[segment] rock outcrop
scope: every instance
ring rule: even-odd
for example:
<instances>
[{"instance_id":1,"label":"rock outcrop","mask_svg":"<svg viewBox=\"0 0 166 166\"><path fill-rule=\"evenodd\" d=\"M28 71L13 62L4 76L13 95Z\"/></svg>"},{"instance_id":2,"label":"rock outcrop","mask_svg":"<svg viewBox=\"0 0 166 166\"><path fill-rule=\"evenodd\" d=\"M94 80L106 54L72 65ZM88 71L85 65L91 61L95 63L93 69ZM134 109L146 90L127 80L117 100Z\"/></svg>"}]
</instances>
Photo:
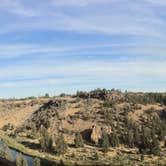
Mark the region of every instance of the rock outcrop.
<instances>
[{"instance_id":1,"label":"rock outcrop","mask_svg":"<svg viewBox=\"0 0 166 166\"><path fill-rule=\"evenodd\" d=\"M98 144L100 139L101 139L102 135L102 130L100 126L95 125L92 127L91 140L91 141L95 143L96 144Z\"/></svg>"}]
</instances>

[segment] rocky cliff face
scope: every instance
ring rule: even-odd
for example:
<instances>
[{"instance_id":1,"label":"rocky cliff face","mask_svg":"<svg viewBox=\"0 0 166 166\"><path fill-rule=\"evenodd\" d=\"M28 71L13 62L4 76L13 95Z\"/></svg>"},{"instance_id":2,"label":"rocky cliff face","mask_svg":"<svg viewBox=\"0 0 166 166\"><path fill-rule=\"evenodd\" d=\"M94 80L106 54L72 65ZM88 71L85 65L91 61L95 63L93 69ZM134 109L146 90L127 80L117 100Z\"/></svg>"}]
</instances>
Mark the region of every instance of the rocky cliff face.
<instances>
[{"instance_id":1,"label":"rocky cliff face","mask_svg":"<svg viewBox=\"0 0 166 166\"><path fill-rule=\"evenodd\" d=\"M91 140L91 141L95 143L96 144L98 144L100 139L101 139L102 135L102 131L100 126L95 125L92 127Z\"/></svg>"}]
</instances>

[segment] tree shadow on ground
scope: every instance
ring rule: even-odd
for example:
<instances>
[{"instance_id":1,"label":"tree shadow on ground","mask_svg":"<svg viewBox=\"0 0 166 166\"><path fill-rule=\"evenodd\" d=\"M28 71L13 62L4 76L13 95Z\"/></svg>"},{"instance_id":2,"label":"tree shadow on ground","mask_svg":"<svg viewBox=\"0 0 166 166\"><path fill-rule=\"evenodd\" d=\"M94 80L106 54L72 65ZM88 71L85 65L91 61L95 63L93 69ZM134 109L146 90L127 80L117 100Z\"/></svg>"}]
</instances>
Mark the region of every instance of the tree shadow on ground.
<instances>
[{"instance_id":1,"label":"tree shadow on ground","mask_svg":"<svg viewBox=\"0 0 166 166\"><path fill-rule=\"evenodd\" d=\"M29 149L34 149L35 150L40 149L40 144L38 144L30 142L23 141L22 144L26 147L31 148Z\"/></svg>"}]
</instances>

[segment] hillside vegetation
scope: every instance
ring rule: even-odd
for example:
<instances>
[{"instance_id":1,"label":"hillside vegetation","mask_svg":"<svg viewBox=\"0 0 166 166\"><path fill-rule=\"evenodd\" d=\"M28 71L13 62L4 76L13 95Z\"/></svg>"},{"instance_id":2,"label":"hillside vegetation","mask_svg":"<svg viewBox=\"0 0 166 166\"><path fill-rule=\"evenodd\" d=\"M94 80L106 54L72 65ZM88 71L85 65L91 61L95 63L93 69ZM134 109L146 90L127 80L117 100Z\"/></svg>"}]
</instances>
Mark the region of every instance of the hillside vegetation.
<instances>
[{"instance_id":1,"label":"hillside vegetation","mask_svg":"<svg viewBox=\"0 0 166 166\"><path fill-rule=\"evenodd\" d=\"M39 157L47 156L51 160L57 160L61 162L70 161L70 164L86 165L104 165L141 165L145 164L150 165L165 165L166 151L166 93L144 93L122 92L118 90L113 90L98 89L90 92L79 92L75 95L71 95L61 94L60 96L52 97L25 99L15 100L2 100L0 103L0 126L4 134L9 136L9 138L13 139Z\"/></svg>"}]
</instances>

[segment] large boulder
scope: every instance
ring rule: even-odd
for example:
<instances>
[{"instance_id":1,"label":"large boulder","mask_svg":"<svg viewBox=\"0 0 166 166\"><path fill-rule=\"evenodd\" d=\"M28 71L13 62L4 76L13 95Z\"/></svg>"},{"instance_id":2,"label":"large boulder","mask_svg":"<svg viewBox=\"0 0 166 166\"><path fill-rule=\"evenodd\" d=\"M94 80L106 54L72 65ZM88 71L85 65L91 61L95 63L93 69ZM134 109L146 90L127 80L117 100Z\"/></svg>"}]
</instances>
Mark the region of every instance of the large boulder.
<instances>
[{"instance_id":1,"label":"large boulder","mask_svg":"<svg viewBox=\"0 0 166 166\"><path fill-rule=\"evenodd\" d=\"M100 139L101 139L102 135L102 130L100 126L95 125L92 127L91 140L91 141L95 143L96 144L98 144Z\"/></svg>"}]
</instances>

